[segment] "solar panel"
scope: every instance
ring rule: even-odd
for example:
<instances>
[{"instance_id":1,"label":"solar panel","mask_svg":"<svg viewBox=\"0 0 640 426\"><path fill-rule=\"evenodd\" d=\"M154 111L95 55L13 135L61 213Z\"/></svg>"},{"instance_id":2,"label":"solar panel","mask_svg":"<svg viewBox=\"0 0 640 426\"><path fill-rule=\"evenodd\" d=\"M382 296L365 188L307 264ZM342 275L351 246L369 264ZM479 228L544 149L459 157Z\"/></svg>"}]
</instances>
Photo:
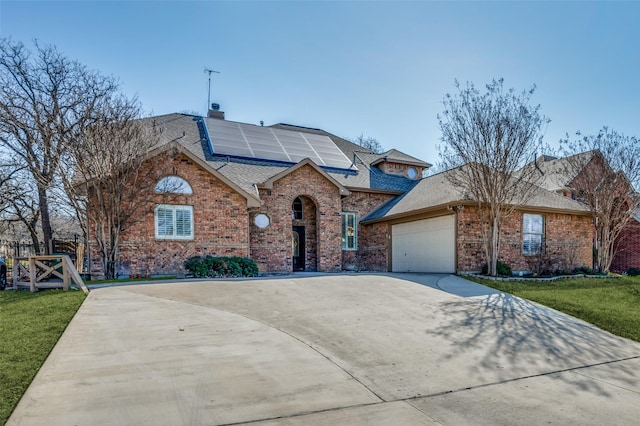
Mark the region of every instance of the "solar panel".
<instances>
[{"instance_id":1,"label":"solar panel","mask_svg":"<svg viewBox=\"0 0 640 426\"><path fill-rule=\"evenodd\" d=\"M353 164L328 136L265 127L216 119L204 118L213 154L217 154L280 161L296 163L308 157L320 166L348 169L356 168Z\"/></svg>"}]
</instances>

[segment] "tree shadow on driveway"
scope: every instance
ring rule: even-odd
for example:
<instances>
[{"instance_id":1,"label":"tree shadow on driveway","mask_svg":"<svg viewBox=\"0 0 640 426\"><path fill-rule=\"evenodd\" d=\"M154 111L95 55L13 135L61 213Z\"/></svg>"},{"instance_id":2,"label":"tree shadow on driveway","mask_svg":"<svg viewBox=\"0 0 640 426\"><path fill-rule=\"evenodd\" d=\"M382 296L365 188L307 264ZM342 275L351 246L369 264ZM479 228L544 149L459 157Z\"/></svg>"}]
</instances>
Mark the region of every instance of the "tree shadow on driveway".
<instances>
[{"instance_id":1,"label":"tree shadow on driveway","mask_svg":"<svg viewBox=\"0 0 640 426\"><path fill-rule=\"evenodd\" d=\"M520 298L504 293L490 295L442 303L442 307L448 314L446 318L433 333L455 343L445 357L450 361L474 351L482 355L475 358L477 368L471 369L481 376L484 372L503 368L521 372L514 378L521 378L570 371L577 374L559 374L552 377L571 382L572 386L612 398L609 386L604 386L602 382L593 379L590 367L597 366L595 373L604 369L609 372L599 379L637 392L640 388L639 374L633 363L623 361L640 357L640 344L613 335L575 318ZM615 364L615 368L605 368Z\"/></svg>"}]
</instances>

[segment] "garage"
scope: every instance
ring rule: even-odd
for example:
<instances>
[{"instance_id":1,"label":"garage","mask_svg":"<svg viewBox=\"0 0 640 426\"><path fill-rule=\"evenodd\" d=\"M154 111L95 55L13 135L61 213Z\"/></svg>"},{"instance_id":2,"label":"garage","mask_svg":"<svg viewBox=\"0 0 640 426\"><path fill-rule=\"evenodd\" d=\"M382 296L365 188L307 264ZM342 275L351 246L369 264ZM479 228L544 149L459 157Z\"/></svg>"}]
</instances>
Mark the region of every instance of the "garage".
<instances>
[{"instance_id":1,"label":"garage","mask_svg":"<svg viewBox=\"0 0 640 426\"><path fill-rule=\"evenodd\" d=\"M439 217L392 225L392 272L418 272L451 273L455 272L455 215L448 215Z\"/></svg>"}]
</instances>

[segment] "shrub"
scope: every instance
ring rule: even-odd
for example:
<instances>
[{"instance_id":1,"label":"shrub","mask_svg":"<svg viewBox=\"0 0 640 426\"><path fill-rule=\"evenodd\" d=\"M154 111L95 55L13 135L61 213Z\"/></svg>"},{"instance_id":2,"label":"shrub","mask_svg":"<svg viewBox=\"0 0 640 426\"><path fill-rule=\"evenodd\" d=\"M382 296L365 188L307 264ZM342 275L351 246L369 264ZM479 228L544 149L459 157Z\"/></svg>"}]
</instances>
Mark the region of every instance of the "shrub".
<instances>
[{"instance_id":1,"label":"shrub","mask_svg":"<svg viewBox=\"0 0 640 426\"><path fill-rule=\"evenodd\" d=\"M512 276L512 269L509 265L504 262L498 260L496 269L497 275L506 276ZM488 275L488 266L486 263L482 268L482 274L486 275L487 273Z\"/></svg>"},{"instance_id":2,"label":"shrub","mask_svg":"<svg viewBox=\"0 0 640 426\"><path fill-rule=\"evenodd\" d=\"M207 255L205 258L205 262L207 266L207 277L222 277L227 276L227 272L226 263L224 258Z\"/></svg>"},{"instance_id":3,"label":"shrub","mask_svg":"<svg viewBox=\"0 0 640 426\"><path fill-rule=\"evenodd\" d=\"M247 258L241 258L240 263L242 267L242 275L245 276L249 277L253 277L257 276L259 271L258 268L257 264L252 260Z\"/></svg>"},{"instance_id":4,"label":"shrub","mask_svg":"<svg viewBox=\"0 0 640 426\"><path fill-rule=\"evenodd\" d=\"M239 259L241 258L237 257L231 257L226 260L227 272L227 276L235 277L239 277L242 276L242 268L238 260Z\"/></svg>"},{"instance_id":5,"label":"shrub","mask_svg":"<svg viewBox=\"0 0 640 426\"><path fill-rule=\"evenodd\" d=\"M631 267L627 270L627 274L630 276L640 276L640 268L632 267Z\"/></svg>"},{"instance_id":6,"label":"shrub","mask_svg":"<svg viewBox=\"0 0 640 426\"><path fill-rule=\"evenodd\" d=\"M221 277L252 277L258 275L258 268L254 261L250 259L236 256L232 257L219 257L208 255L204 257L198 256L191 257L184 262L184 266L187 271L195 277L201 278L206 277L216 278Z\"/></svg>"},{"instance_id":7,"label":"shrub","mask_svg":"<svg viewBox=\"0 0 640 426\"><path fill-rule=\"evenodd\" d=\"M195 277L201 278L202 277L206 277L208 272L208 268L202 257L198 256L194 256L187 259L184 263L184 267Z\"/></svg>"},{"instance_id":8,"label":"shrub","mask_svg":"<svg viewBox=\"0 0 640 426\"><path fill-rule=\"evenodd\" d=\"M602 273L595 269L587 267L588 266L583 266L576 268L573 272L577 274L592 275L603 275Z\"/></svg>"}]
</instances>

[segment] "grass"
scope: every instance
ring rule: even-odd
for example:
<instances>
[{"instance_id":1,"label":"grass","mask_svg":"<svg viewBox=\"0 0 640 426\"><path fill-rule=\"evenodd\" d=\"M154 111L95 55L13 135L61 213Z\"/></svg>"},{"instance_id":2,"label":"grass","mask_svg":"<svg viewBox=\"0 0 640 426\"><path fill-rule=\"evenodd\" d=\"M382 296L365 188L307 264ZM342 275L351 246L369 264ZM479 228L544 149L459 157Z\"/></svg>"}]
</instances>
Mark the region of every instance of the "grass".
<instances>
[{"instance_id":1,"label":"grass","mask_svg":"<svg viewBox=\"0 0 640 426\"><path fill-rule=\"evenodd\" d=\"M473 277L472 280L501 291L536 302L581 319L619 336L640 342L640 276L632 277L624 276L620 278L574 278L543 282L531 281L497 281Z\"/></svg>"},{"instance_id":2,"label":"grass","mask_svg":"<svg viewBox=\"0 0 640 426\"><path fill-rule=\"evenodd\" d=\"M85 294L81 291L44 290L34 293L26 291L0 291L0 424L5 424L13 410L85 298Z\"/></svg>"}]
</instances>

